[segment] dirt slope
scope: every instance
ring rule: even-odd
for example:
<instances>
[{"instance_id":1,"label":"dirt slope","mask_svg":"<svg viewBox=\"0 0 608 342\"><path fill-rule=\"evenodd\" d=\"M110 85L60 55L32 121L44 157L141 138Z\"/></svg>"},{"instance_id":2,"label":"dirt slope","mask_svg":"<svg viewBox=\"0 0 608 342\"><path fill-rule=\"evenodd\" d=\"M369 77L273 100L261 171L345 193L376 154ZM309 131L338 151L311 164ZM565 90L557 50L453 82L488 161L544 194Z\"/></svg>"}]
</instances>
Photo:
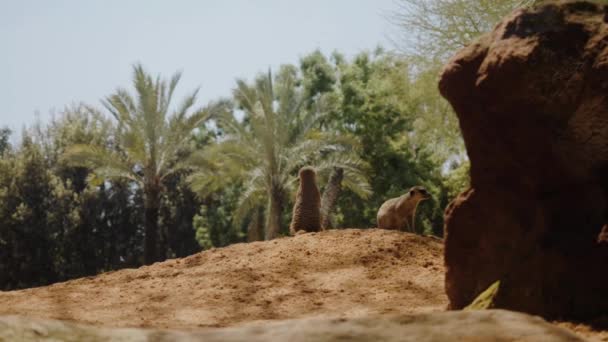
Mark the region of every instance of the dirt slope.
<instances>
[{"instance_id":1,"label":"dirt slope","mask_svg":"<svg viewBox=\"0 0 608 342\"><path fill-rule=\"evenodd\" d=\"M269 320L315 316L356 317L371 314L400 313L417 313L443 310L447 303L443 285L442 243L438 239L391 231L373 229L367 230L348 229L298 235L267 242L240 244L204 252L182 259L172 260L137 269L123 270L38 288L9 292L0 292L0 315L15 314L44 318L70 320L107 326L188 329L206 326L227 326L257 320Z\"/></svg>"}]
</instances>

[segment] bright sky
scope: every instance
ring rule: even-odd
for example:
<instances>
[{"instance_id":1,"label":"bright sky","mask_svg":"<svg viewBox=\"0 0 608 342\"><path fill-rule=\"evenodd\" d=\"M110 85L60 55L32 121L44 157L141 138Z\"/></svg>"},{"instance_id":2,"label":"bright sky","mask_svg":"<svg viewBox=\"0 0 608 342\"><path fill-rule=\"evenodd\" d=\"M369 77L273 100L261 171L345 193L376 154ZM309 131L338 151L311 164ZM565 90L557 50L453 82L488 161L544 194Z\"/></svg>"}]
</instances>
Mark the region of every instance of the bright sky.
<instances>
[{"instance_id":1,"label":"bright sky","mask_svg":"<svg viewBox=\"0 0 608 342\"><path fill-rule=\"evenodd\" d=\"M18 133L24 125L32 125L38 112L42 120L46 120L52 110L59 111L66 105L82 101L99 106L99 99L113 92L117 86L131 87L131 65L140 61L149 72L167 77L180 69L184 73L173 101L181 101L181 96L199 86L199 105L230 93L236 78L252 78L259 72L286 63L297 63L300 57L318 48L326 54L336 50L350 56L364 49L373 49L377 46L391 47L387 37L392 29L384 16L397 7L394 0L118 0L0 0L0 127L6 125Z\"/></svg>"}]
</instances>

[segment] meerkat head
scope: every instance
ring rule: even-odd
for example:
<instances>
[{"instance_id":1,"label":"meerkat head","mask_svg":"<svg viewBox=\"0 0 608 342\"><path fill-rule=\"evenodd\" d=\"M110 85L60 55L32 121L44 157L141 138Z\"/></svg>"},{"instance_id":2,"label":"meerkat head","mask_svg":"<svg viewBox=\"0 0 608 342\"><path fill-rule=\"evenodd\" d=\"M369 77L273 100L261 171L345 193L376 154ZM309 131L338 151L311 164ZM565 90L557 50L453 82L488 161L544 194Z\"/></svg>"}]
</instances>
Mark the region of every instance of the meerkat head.
<instances>
[{"instance_id":1,"label":"meerkat head","mask_svg":"<svg viewBox=\"0 0 608 342\"><path fill-rule=\"evenodd\" d=\"M410 197L416 198L420 201L430 199L431 197L430 193L423 187L421 186L415 186L410 189L409 193Z\"/></svg>"},{"instance_id":2,"label":"meerkat head","mask_svg":"<svg viewBox=\"0 0 608 342\"><path fill-rule=\"evenodd\" d=\"M302 167L299 172L299 177L301 181L305 181L313 180L314 182L316 173L314 169L314 168L307 166L306 167Z\"/></svg>"}]
</instances>

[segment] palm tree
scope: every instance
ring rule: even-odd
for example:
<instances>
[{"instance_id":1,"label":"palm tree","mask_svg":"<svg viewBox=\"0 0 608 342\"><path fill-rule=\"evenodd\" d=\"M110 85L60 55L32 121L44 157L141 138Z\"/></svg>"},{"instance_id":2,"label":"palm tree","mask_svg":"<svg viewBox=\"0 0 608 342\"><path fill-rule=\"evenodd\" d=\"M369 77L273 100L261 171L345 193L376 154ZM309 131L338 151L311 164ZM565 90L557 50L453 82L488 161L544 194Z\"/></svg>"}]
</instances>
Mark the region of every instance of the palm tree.
<instances>
[{"instance_id":1,"label":"palm tree","mask_svg":"<svg viewBox=\"0 0 608 342\"><path fill-rule=\"evenodd\" d=\"M233 94L239 109L244 110L245 116L242 122L235 119L233 113L224 112L217 122L224 133L223 141L193 156L192 163L198 166L198 170L188 177L194 192L204 195L219 189L228 182L242 181L244 185L233 220L238 224L254 210L256 215L263 211L266 215L265 239L270 240L278 236L281 230L281 218L290 194L294 193L294 186L297 182L297 170L304 165L314 165L320 178L324 180L335 166L343 169L347 187L363 197L370 195L370 187L363 173L364 163L355 152L359 142L351 136L345 135L340 136L315 129L323 113L318 109L307 110L303 92L297 85L296 71L288 67L281 69L274 83L271 73L259 76L252 86L239 79Z\"/></svg>"},{"instance_id":2,"label":"palm tree","mask_svg":"<svg viewBox=\"0 0 608 342\"><path fill-rule=\"evenodd\" d=\"M210 118L214 107L201 108L189 113L195 102L198 89L184 99L182 103L169 116L169 109L173 93L181 77L181 73L175 73L169 82L159 77L153 79L140 64L133 66L133 80L135 95L122 88L117 89L115 93L101 101L104 106L117 121L114 150L87 145L76 145L69 148L64 155L64 160L75 166L85 166L92 170L91 179L99 180L121 178L130 180L143 190L144 198L144 224L145 228L144 257L145 265L159 260L158 243L159 229L158 224L159 208L163 182L166 177L186 167L186 163L179 163L176 156L183 151L189 140L192 131Z\"/></svg>"}]
</instances>

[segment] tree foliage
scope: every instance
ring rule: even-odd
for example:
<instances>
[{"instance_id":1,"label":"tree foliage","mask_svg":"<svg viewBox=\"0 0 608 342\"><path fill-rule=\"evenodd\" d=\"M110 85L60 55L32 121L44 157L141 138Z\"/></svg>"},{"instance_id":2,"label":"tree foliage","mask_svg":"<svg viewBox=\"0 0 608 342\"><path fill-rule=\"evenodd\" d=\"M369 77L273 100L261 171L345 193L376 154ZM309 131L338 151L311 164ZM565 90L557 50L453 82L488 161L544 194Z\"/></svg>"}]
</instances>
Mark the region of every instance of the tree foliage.
<instances>
[{"instance_id":1,"label":"tree foliage","mask_svg":"<svg viewBox=\"0 0 608 342\"><path fill-rule=\"evenodd\" d=\"M539 0L503 0L499 1L489 0L398 0L399 9L390 18L392 22L400 28L397 39L399 45L406 54L416 56L427 62L444 62L453 54L483 33L490 31L503 17L515 9L535 4Z\"/></svg>"},{"instance_id":2,"label":"tree foliage","mask_svg":"<svg viewBox=\"0 0 608 342\"><path fill-rule=\"evenodd\" d=\"M365 227L374 226L377 209L386 199L400 195L414 185L425 185L435 193L441 192L440 187L432 187L439 182L438 163L432 157L438 149L439 143L424 145L425 134L414 130L415 123L421 119L419 110L422 94L416 90L416 83L407 60L391 53L379 49L372 53L364 52L356 56L350 61L338 54L333 55L331 65L336 80L325 104L329 111L329 118L325 124L326 128L357 137L361 142L360 156L369 166L368 172L373 195L364 201L347 189L339 199L336 211L336 225L344 227ZM431 203L430 208L423 209L421 217L426 218L426 223L417 225L430 231L433 225L438 232L442 223L438 203Z\"/></svg>"},{"instance_id":3,"label":"tree foliage","mask_svg":"<svg viewBox=\"0 0 608 342\"><path fill-rule=\"evenodd\" d=\"M58 158L67 146L87 141L98 146L109 144L110 126L104 118L87 116L82 106L67 108L62 118L51 121L46 127L39 124L23 132L22 143L9 151L0 162L0 254L0 288L8 289L47 284L53 282L91 274L114 268L137 265L138 247L140 228L136 219L138 210L130 205L131 190L121 183L106 184L98 188L88 186L85 181L87 174L87 169L69 167L59 163Z\"/></svg>"},{"instance_id":4,"label":"tree foliage","mask_svg":"<svg viewBox=\"0 0 608 342\"><path fill-rule=\"evenodd\" d=\"M10 141L9 143L10 136L12 132L8 127L5 127L0 129L0 156L6 151L10 149Z\"/></svg>"},{"instance_id":5,"label":"tree foliage","mask_svg":"<svg viewBox=\"0 0 608 342\"><path fill-rule=\"evenodd\" d=\"M300 166L314 165L323 199L324 226L336 228L373 228L378 208L387 199L401 195L413 185L424 185L434 197L420 205L417 216L417 233L442 235L443 210L451 199L468 186L468 166L455 115L436 90L436 79L444 52L439 50L404 55L378 49L348 58L335 51L330 57L317 50L303 57L297 65L282 65L275 74L264 73L250 81L238 80L231 97L194 110L196 90L179 103L171 106L171 99L180 78L180 73L167 80L152 77L138 64L133 69L134 93L120 88L103 100L105 112L88 105L70 106L47 124L38 123L23 132L21 142L12 145L8 128L0 132L0 290L40 285L124 267L133 267L165 258L182 257L204 249L240 242L274 238L287 232ZM445 18L433 17L430 24L453 25L459 38L442 37L430 27L419 26L443 48L449 49L440 39L462 43L481 30L505 4L482 13L490 1L403 0L410 10L430 8L436 14L449 13ZM409 19L423 20L420 14Z\"/></svg>"},{"instance_id":6,"label":"tree foliage","mask_svg":"<svg viewBox=\"0 0 608 342\"><path fill-rule=\"evenodd\" d=\"M71 106L61 113L60 117L45 124L39 123L24 131L21 143L8 150L0 161L0 289L11 289L36 286L121 268L141 266L143 259L144 213L142 190L127 179L114 179L95 184L86 181L91 169L62 163L60 158L70 146L87 143L98 148L113 148L117 128L113 122L84 106ZM196 241L192 222L200 204L180 175L173 175L164 182L165 190L160 202L159 217L160 233L159 245L164 246L167 257L182 257L201 250Z\"/></svg>"},{"instance_id":7,"label":"tree foliage","mask_svg":"<svg viewBox=\"0 0 608 342\"><path fill-rule=\"evenodd\" d=\"M65 155L65 160L71 165L88 167L93 171L89 181L98 183L108 179L125 179L133 183L143 191L145 218L145 263L149 264L165 258L165 248L160 248L163 255L159 255L159 239L163 243L158 226L160 202L166 179L183 169L185 165L175 160L190 141L190 133L212 116L212 109L202 108L191 111L196 99L197 90L185 98L175 111L170 114L170 106L173 94L181 76L178 72L168 82L159 78L154 79L139 64L133 67L133 83L137 96L132 96L127 90L120 88L102 102L116 121L115 145L111 148L100 147L89 144L80 144L70 147Z\"/></svg>"},{"instance_id":8,"label":"tree foliage","mask_svg":"<svg viewBox=\"0 0 608 342\"><path fill-rule=\"evenodd\" d=\"M412 123L415 133L410 141L418 146L430 146L429 155L434 162L439 164L447 185L446 189L448 198L452 198L459 192L466 188L468 173L466 166L462 168L448 167L455 162L462 165L467 164L465 151L456 116L447 102L441 97L437 88L438 76L443 65L453 54L482 34L489 31L505 16L517 8L533 6L540 1L534 0L508 0L502 1L478 0L398 0L399 9L388 18L397 29L396 42L405 59L409 61L414 77L414 92L418 93L411 104L416 107L417 116Z\"/></svg>"},{"instance_id":9,"label":"tree foliage","mask_svg":"<svg viewBox=\"0 0 608 342\"><path fill-rule=\"evenodd\" d=\"M358 143L351 135L339 135L318 129L320 120L325 114L320 108L313 89L321 92L322 80L299 79L297 69L292 66L283 66L275 77L269 73L259 75L251 85L239 79L233 95L238 108L244 112L244 121L237 120L232 111L224 112L217 122L224 134L221 142L198 153L190 161L199 169L189 177L194 190L203 195L223 187L229 182L242 182L243 190L239 198L234 216L235 224L240 225L246 217L254 211L262 209L266 214L266 224L265 239L273 239L283 232L283 214L293 193L298 169L305 165L314 165L320 176L327 175L336 165L346 170L345 176L350 182L345 185L361 196L366 196L369 192L366 178L363 173L364 165L355 152ZM314 78L320 74L312 71ZM311 85L302 88L301 83ZM305 71L315 68L313 64Z\"/></svg>"}]
</instances>

